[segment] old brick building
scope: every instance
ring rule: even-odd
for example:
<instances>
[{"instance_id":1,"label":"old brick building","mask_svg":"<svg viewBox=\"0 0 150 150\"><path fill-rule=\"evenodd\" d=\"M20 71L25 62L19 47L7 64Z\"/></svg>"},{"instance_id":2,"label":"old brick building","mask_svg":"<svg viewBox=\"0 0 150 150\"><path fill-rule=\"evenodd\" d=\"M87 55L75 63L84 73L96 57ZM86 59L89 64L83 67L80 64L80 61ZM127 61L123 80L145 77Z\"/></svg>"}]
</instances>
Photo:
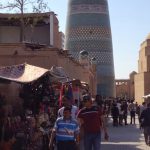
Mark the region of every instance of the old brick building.
<instances>
[{"instance_id":1,"label":"old brick building","mask_svg":"<svg viewBox=\"0 0 150 150\"><path fill-rule=\"evenodd\" d=\"M21 36L23 36L23 38L21 42L26 42L38 44L42 44L58 48L61 48L59 36L59 23L57 18L54 12L50 12L46 13L28 13L23 15L24 22L23 29L23 35L21 35L21 23L20 18L21 20L21 14L0 14L0 43L19 43L20 41Z\"/></svg>"},{"instance_id":2,"label":"old brick building","mask_svg":"<svg viewBox=\"0 0 150 150\"><path fill-rule=\"evenodd\" d=\"M131 73L130 74L128 79L117 79L115 80L116 84L116 97L118 97L128 99L134 99L135 97L134 98L135 94L135 90L134 85L135 85L134 81L134 77L136 74L136 72L134 71Z\"/></svg>"},{"instance_id":3,"label":"old brick building","mask_svg":"<svg viewBox=\"0 0 150 150\"><path fill-rule=\"evenodd\" d=\"M74 59L69 55L67 50L62 50L61 43L59 37L58 21L54 13L50 12L51 13L37 14L25 14L26 19L28 18L33 21L36 17L38 20L33 28L28 24L25 28L24 37L24 41L19 43L20 37L19 39L20 34L19 21L19 14L0 14L0 52L0 66L7 66L25 63L26 62L29 64L49 69L53 66L59 66L63 67L68 74L69 78L73 79L78 79L89 84L92 95L96 95L96 76L94 64L92 62L88 64L88 68ZM0 83L0 88L1 92L5 93L7 98L11 100L16 100L16 96L19 88L19 85L15 83L7 84ZM91 60L88 58L88 62Z\"/></svg>"},{"instance_id":4,"label":"old brick building","mask_svg":"<svg viewBox=\"0 0 150 150\"><path fill-rule=\"evenodd\" d=\"M141 45L139 53L138 68L138 72L136 76L135 74L135 96L136 102L137 100L140 104L141 103L145 100L141 97L150 93L150 33Z\"/></svg>"}]
</instances>

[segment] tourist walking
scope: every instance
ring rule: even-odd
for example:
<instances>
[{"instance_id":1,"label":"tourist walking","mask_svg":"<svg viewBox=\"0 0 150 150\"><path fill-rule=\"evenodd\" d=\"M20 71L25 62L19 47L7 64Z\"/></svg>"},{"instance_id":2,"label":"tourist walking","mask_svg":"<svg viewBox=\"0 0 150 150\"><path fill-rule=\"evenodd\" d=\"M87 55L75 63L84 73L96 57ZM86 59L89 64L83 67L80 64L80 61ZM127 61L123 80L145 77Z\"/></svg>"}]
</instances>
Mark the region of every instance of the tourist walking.
<instances>
[{"instance_id":1,"label":"tourist walking","mask_svg":"<svg viewBox=\"0 0 150 150\"><path fill-rule=\"evenodd\" d=\"M131 103L129 105L130 117L131 117L130 124L134 124L133 123L135 124L135 117L136 107L134 103L133 102L132 100Z\"/></svg>"},{"instance_id":2,"label":"tourist walking","mask_svg":"<svg viewBox=\"0 0 150 150\"><path fill-rule=\"evenodd\" d=\"M106 140L108 140L108 135L104 120L102 112L98 106L93 106L92 103L91 97L88 95L84 95L83 98L84 105L85 107L80 110L77 116L77 117L82 125L84 130L84 146L85 150L92 150L93 147L93 150L100 150L101 135L102 127L104 130L104 135Z\"/></svg>"},{"instance_id":3,"label":"tourist walking","mask_svg":"<svg viewBox=\"0 0 150 150\"><path fill-rule=\"evenodd\" d=\"M64 116L57 119L53 130L51 136L49 146L50 150L52 149L53 143L55 137L56 135L56 140L57 150L77 150L77 145L79 142L79 127L78 122L74 119L72 119L71 114L71 108L69 107L64 107L63 115Z\"/></svg>"},{"instance_id":4,"label":"tourist walking","mask_svg":"<svg viewBox=\"0 0 150 150\"><path fill-rule=\"evenodd\" d=\"M113 119L113 126L116 127L117 127L119 122L118 123L119 115L119 110L116 103L114 103L111 110L111 114Z\"/></svg>"},{"instance_id":5,"label":"tourist walking","mask_svg":"<svg viewBox=\"0 0 150 150\"><path fill-rule=\"evenodd\" d=\"M62 98L62 105L63 105L58 111L58 117L62 117L63 116L63 112L65 107L70 107L71 109L71 115L73 119L76 119L76 116L78 112L78 107L74 105L72 105L72 102L68 96L64 95Z\"/></svg>"},{"instance_id":6,"label":"tourist walking","mask_svg":"<svg viewBox=\"0 0 150 150\"><path fill-rule=\"evenodd\" d=\"M148 103L147 106L148 107L144 110L143 111L140 117L141 126L144 130L144 133L145 143L150 146L150 103Z\"/></svg>"},{"instance_id":7,"label":"tourist walking","mask_svg":"<svg viewBox=\"0 0 150 150\"><path fill-rule=\"evenodd\" d=\"M122 102L118 101L117 104L117 105L119 112L119 125L121 125L122 127L123 121L123 112L121 108L122 108L121 105L122 107Z\"/></svg>"},{"instance_id":8,"label":"tourist walking","mask_svg":"<svg viewBox=\"0 0 150 150\"><path fill-rule=\"evenodd\" d=\"M121 104L121 109L123 112L123 119L124 125L128 125L127 121L128 109L128 105L126 101L123 101L122 106Z\"/></svg>"},{"instance_id":9,"label":"tourist walking","mask_svg":"<svg viewBox=\"0 0 150 150\"><path fill-rule=\"evenodd\" d=\"M102 108L104 103L102 97L102 96L97 94L95 98L95 101L98 107L99 106L101 108Z\"/></svg>"},{"instance_id":10,"label":"tourist walking","mask_svg":"<svg viewBox=\"0 0 150 150\"><path fill-rule=\"evenodd\" d=\"M144 109L145 111L146 107L146 103L144 102L143 101L142 105L138 105L136 112L136 114L138 115L139 125L140 123L140 117Z\"/></svg>"}]
</instances>

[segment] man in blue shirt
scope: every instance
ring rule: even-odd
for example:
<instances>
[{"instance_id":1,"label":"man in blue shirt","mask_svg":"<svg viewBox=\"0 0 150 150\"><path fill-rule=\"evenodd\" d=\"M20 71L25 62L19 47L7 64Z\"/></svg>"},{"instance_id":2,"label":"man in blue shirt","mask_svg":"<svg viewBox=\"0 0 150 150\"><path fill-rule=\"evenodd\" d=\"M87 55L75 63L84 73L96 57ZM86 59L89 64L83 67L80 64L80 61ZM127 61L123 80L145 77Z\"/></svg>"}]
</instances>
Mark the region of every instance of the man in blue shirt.
<instances>
[{"instance_id":1,"label":"man in blue shirt","mask_svg":"<svg viewBox=\"0 0 150 150\"><path fill-rule=\"evenodd\" d=\"M79 126L77 120L73 119L72 120L71 113L71 108L69 107L65 107L63 113L63 117L58 118L55 123L54 130L53 128L52 134L50 140L50 145L49 143L50 148L51 148L53 141L53 140L56 135L57 149L58 150L76 150L76 141L78 144L79 140Z\"/></svg>"}]
</instances>

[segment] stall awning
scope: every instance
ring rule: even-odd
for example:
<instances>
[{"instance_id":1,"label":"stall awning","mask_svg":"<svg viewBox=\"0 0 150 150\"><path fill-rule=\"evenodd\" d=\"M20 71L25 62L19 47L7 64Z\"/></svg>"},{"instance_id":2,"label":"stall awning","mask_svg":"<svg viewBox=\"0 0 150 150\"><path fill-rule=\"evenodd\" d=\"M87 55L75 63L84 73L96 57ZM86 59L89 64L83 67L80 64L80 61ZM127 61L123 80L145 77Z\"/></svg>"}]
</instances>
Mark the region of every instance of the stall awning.
<instances>
[{"instance_id":1,"label":"stall awning","mask_svg":"<svg viewBox=\"0 0 150 150\"><path fill-rule=\"evenodd\" d=\"M142 96L142 98L146 98L150 97L150 94Z\"/></svg>"},{"instance_id":2,"label":"stall awning","mask_svg":"<svg viewBox=\"0 0 150 150\"><path fill-rule=\"evenodd\" d=\"M69 79L68 75L65 71L63 67L52 66L50 70L50 74L54 77L61 82L67 82Z\"/></svg>"},{"instance_id":3,"label":"stall awning","mask_svg":"<svg viewBox=\"0 0 150 150\"><path fill-rule=\"evenodd\" d=\"M49 73L49 71L50 70L39 67L27 64L28 63L24 63L24 64L15 65L2 67L0 69L0 79L4 79L17 82L22 83L29 83L34 81L38 79L47 73Z\"/></svg>"}]
</instances>

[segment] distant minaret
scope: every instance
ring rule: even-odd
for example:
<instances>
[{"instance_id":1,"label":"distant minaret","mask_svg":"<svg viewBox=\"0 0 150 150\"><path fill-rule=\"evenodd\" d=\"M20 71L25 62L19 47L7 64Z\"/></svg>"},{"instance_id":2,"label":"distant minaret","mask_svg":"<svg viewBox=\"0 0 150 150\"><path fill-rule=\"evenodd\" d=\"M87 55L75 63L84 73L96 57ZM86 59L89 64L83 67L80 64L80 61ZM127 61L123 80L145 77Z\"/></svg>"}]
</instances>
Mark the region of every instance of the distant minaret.
<instances>
[{"instance_id":1,"label":"distant minaret","mask_svg":"<svg viewBox=\"0 0 150 150\"><path fill-rule=\"evenodd\" d=\"M107 0L69 0L68 11L67 21L66 32L66 36L65 49L69 50L73 57L77 59L79 59L79 55L82 50L84 50L88 52L89 59L90 58L95 58L97 62L97 94L100 94L104 96L115 96L114 68L113 55L112 43L111 32L109 17L108 5Z\"/></svg>"}]
</instances>

